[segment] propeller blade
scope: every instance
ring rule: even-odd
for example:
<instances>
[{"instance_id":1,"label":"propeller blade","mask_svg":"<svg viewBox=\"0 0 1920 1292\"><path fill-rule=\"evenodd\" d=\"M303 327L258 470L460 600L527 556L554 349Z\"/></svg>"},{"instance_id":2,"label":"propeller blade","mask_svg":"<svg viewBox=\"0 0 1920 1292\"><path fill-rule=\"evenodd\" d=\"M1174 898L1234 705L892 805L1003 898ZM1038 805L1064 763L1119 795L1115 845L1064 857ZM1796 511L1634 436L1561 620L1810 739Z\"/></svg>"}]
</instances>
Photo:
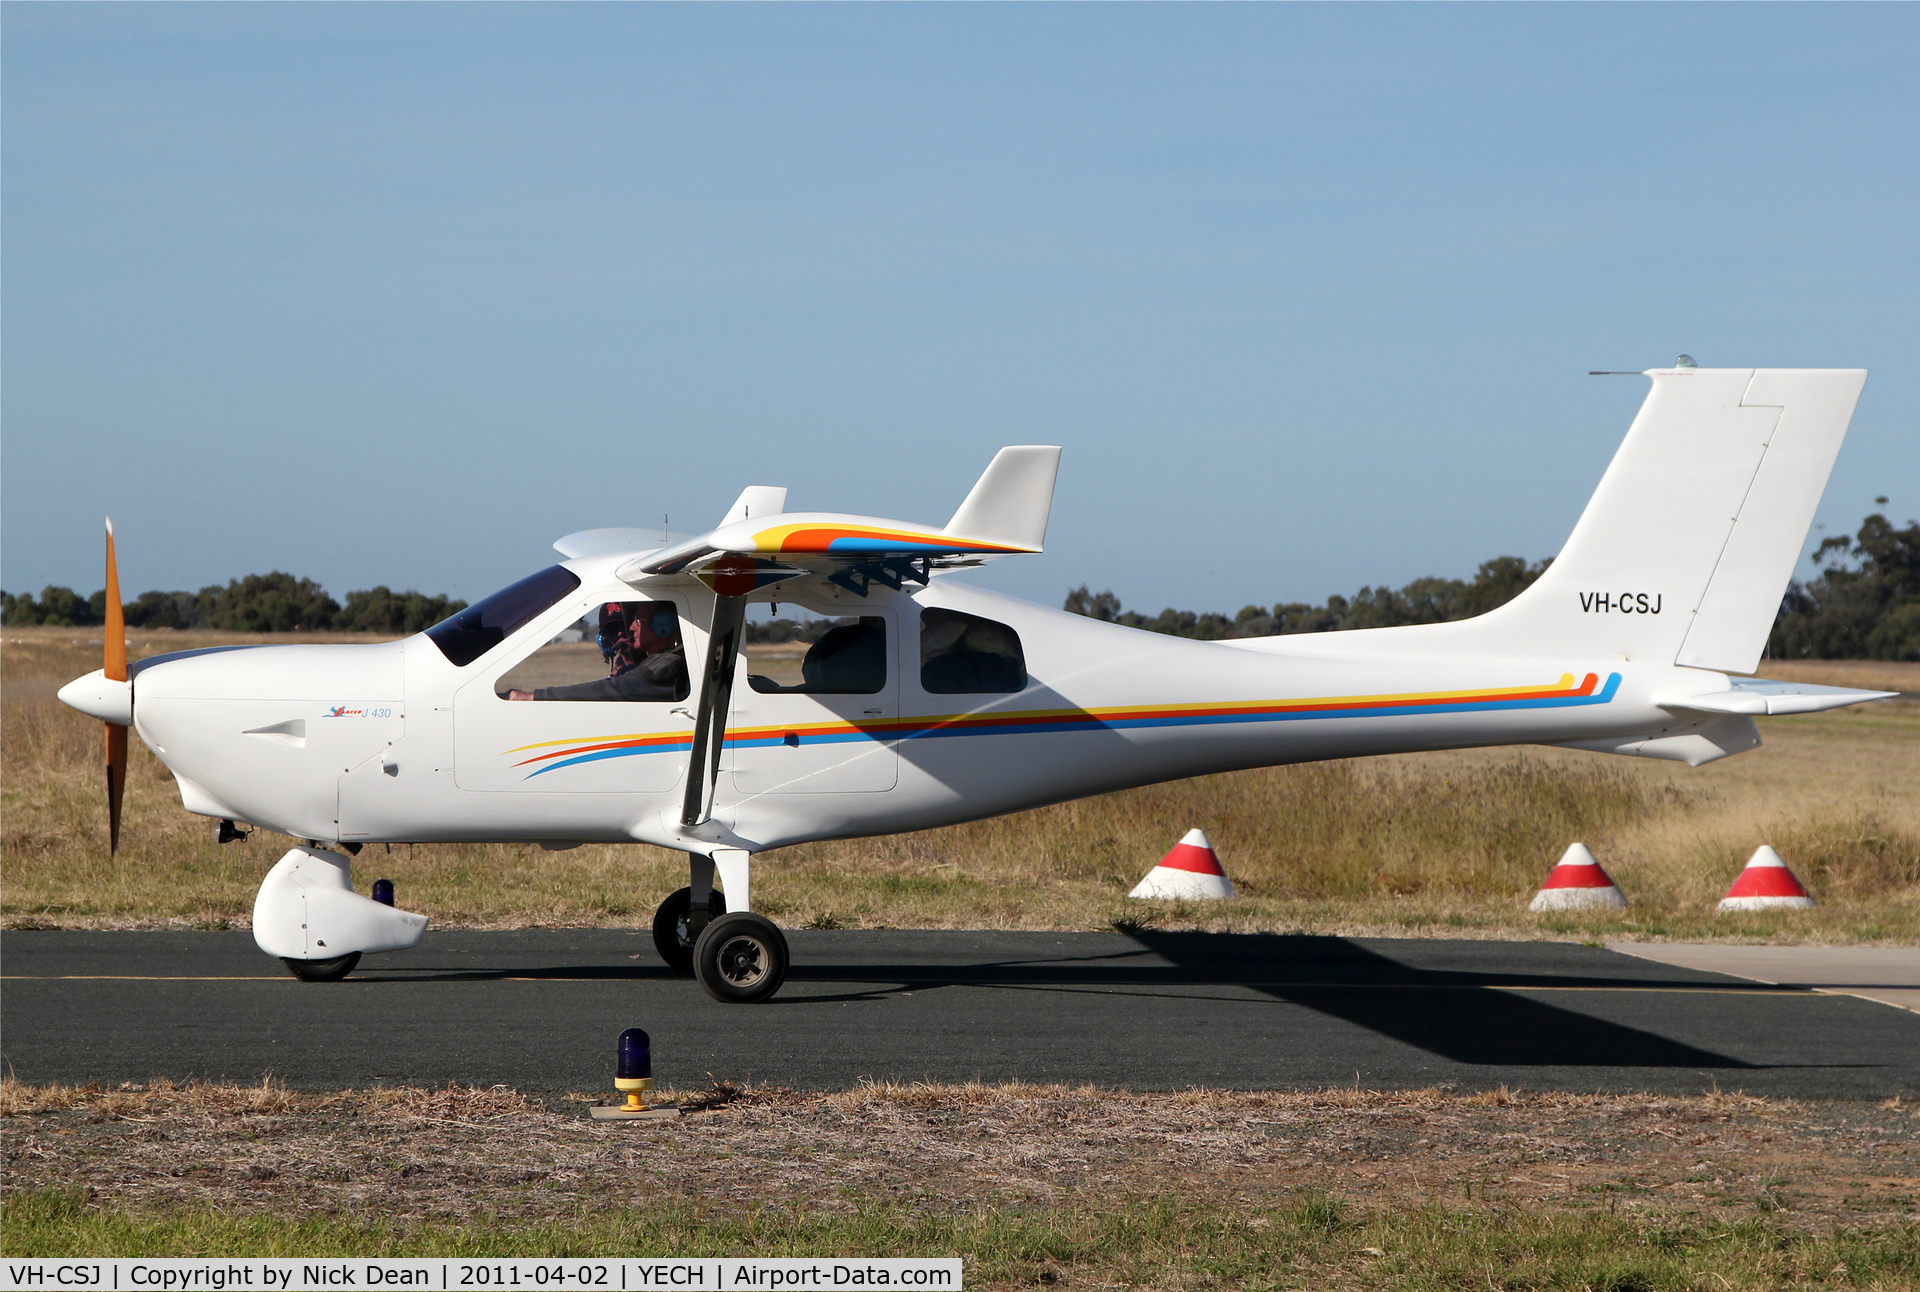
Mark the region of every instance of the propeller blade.
<instances>
[{"instance_id":1,"label":"propeller blade","mask_svg":"<svg viewBox=\"0 0 1920 1292\"><path fill-rule=\"evenodd\" d=\"M106 729L107 783L110 824L110 855L117 854L124 791L126 779L128 747L128 728L112 724L104 724Z\"/></svg>"},{"instance_id":2,"label":"propeller blade","mask_svg":"<svg viewBox=\"0 0 1920 1292\"><path fill-rule=\"evenodd\" d=\"M106 522L106 574L104 620L104 674L110 680L127 681L127 659L123 605L120 596L113 529L110 518Z\"/></svg>"},{"instance_id":3,"label":"propeller blade","mask_svg":"<svg viewBox=\"0 0 1920 1292\"><path fill-rule=\"evenodd\" d=\"M119 587L113 530L109 517L106 522L106 580L104 618L104 676L111 681L126 681L128 676L124 616ZM117 852L128 759L127 726L105 723L106 764L110 833L110 855Z\"/></svg>"}]
</instances>

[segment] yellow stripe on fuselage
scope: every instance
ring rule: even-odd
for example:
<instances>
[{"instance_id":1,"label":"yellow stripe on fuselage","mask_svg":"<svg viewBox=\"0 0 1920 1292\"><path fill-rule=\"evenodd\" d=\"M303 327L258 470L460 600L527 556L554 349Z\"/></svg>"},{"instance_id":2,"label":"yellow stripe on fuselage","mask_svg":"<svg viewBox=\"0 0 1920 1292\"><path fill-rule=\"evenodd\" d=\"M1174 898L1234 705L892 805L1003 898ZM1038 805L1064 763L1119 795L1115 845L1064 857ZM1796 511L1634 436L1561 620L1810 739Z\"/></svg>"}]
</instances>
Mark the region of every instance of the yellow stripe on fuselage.
<instances>
[{"instance_id":1,"label":"yellow stripe on fuselage","mask_svg":"<svg viewBox=\"0 0 1920 1292\"><path fill-rule=\"evenodd\" d=\"M963 713L909 716L858 722L844 720L726 728L724 740L750 740L789 733L802 736L843 734L851 732L881 733L962 725L998 726L1063 720L1096 721L1164 717L1198 717L1244 713L1282 713L1316 709L1371 708L1484 700L1575 691L1575 675L1565 672L1555 684L1442 691L1318 697L1288 700L1226 701L1184 705L1136 705L1093 708L1011 709L982 709ZM673 741L691 739L691 731L628 733L535 742L504 751L508 754L561 746L608 745L630 741Z\"/></svg>"}]
</instances>

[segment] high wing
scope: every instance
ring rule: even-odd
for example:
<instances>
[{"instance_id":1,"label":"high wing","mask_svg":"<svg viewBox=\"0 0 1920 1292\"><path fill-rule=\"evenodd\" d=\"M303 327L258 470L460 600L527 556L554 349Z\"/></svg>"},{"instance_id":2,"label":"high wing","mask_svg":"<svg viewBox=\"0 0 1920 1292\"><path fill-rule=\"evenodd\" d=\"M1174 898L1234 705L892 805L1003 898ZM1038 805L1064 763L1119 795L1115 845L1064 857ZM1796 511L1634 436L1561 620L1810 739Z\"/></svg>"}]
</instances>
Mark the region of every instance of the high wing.
<instances>
[{"instance_id":1,"label":"high wing","mask_svg":"<svg viewBox=\"0 0 1920 1292\"><path fill-rule=\"evenodd\" d=\"M1002 447L944 529L860 515L785 512L785 488L750 485L733 504L719 527L696 538L638 554L618 568L615 576L629 583L691 575L714 593L708 652L701 674L681 824L694 829L710 819L748 595L804 576L820 577L864 597L874 582L898 592L907 581L925 585L937 570L977 565L1007 555L1038 553L1043 549L1060 454L1059 446ZM558 544L563 553L605 551L637 531L603 530L570 535Z\"/></svg>"},{"instance_id":2,"label":"high wing","mask_svg":"<svg viewBox=\"0 0 1920 1292\"><path fill-rule=\"evenodd\" d=\"M814 574L862 595L873 582L897 590L907 582L926 583L936 570L977 565L1006 555L1038 553L1043 547L1060 453L1058 446L1012 446L1001 449L947 525L942 528L880 518L832 513L786 513L753 516L748 495L784 500L784 490L749 488L720 527L688 541L641 555L619 568L618 577L630 583L661 576L694 575L723 597L736 597L804 575Z\"/></svg>"}]
</instances>

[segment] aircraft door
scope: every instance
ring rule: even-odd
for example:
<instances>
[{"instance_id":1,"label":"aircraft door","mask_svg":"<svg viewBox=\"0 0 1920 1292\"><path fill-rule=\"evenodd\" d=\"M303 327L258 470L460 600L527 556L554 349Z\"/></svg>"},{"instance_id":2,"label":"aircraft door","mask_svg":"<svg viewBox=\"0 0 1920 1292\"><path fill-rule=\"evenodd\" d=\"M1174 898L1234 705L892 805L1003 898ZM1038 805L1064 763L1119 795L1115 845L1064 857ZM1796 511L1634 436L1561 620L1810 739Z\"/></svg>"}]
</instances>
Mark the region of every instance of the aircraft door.
<instances>
[{"instance_id":1,"label":"aircraft door","mask_svg":"<svg viewBox=\"0 0 1920 1292\"><path fill-rule=\"evenodd\" d=\"M455 783L462 791L535 791L551 793L657 793L672 790L685 771L693 726L688 658L702 659L706 642L673 599L596 603L555 636L508 655L460 688L454 700Z\"/></svg>"},{"instance_id":2,"label":"aircraft door","mask_svg":"<svg viewBox=\"0 0 1920 1292\"><path fill-rule=\"evenodd\" d=\"M895 618L884 611L839 621L807 649L797 667L775 668L749 657L744 663L745 678L735 686L726 742L735 789L742 795L887 791L897 783L898 644Z\"/></svg>"}]
</instances>

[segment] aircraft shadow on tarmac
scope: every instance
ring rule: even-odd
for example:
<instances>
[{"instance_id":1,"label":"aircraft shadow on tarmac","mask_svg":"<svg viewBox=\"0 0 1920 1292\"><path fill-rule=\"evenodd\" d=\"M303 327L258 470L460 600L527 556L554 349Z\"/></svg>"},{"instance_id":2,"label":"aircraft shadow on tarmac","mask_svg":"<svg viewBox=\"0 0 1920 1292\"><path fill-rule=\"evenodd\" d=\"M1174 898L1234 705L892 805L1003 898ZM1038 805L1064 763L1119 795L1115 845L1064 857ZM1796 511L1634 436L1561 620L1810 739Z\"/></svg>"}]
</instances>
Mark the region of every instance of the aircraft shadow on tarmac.
<instances>
[{"instance_id":1,"label":"aircraft shadow on tarmac","mask_svg":"<svg viewBox=\"0 0 1920 1292\"><path fill-rule=\"evenodd\" d=\"M1193 996L1209 987L1249 990L1326 1014L1460 1063L1481 1065L1749 1069L1760 1066L1516 993L1531 988L1618 990L1674 989L1751 991L1751 985L1711 979L1514 972L1496 973L1424 968L1396 961L1341 937L1177 933L1146 930L1131 934L1138 951L969 963L798 963L790 971L787 991L762 1008L848 1002L951 987ZM502 968L420 968L385 981L524 979L658 980L677 976L661 965ZM808 994L806 987L852 985L854 990Z\"/></svg>"},{"instance_id":2,"label":"aircraft shadow on tarmac","mask_svg":"<svg viewBox=\"0 0 1920 1292\"><path fill-rule=\"evenodd\" d=\"M1746 1062L1517 994L1510 988L1527 986L1644 988L1661 984L1637 980L1517 974L1493 975L1417 968L1392 960L1346 939L1332 937L1234 938L1223 948L1220 935L1140 932L1135 939L1176 964L1233 962L1246 984L1273 996L1361 1026L1460 1063L1491 1065L1746 1069Z\"/></svg>"}]
</instances>

